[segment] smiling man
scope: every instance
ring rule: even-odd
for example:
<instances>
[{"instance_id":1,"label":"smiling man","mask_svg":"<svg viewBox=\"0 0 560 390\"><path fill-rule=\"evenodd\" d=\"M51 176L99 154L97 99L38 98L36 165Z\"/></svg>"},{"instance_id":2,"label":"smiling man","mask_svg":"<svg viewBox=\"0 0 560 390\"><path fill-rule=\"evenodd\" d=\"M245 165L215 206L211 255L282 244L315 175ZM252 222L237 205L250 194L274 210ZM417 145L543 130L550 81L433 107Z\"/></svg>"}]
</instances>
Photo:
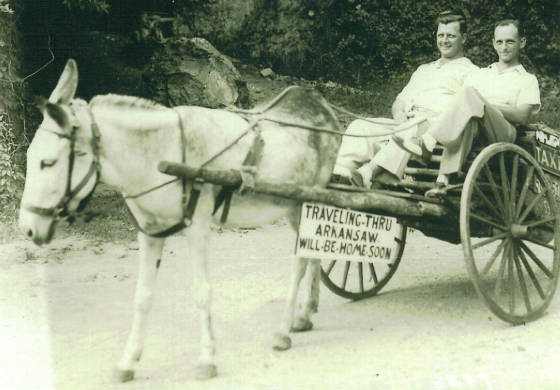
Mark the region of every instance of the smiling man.
<instances>
[{"instance_id":1,"label":"smiling man","mask_svg":"<svg viewBox=\"0 0 560 390\"><path fill-rule=\"evenodd\" d=\"M371 118L367 120L357 120L351 123L345 132L348 136L343 138L333 176L335 182L349 182L351 176L356 184L369 185L373 175L377 180L392 179L401 176L410 156L391 141L387 134L400 127L408 129L402 134L419 135L426 131L450 103L457 92L461 90L465 77L474 70L478 69L468 58L464 57L464 47L467 29L466 20L463 14L457 11L446 11L439 14L436 20L436 43L441 57L435 61L421 65L412 75L410 81L396 98L392 106L393 119L381 118Z\"/></svg>"},{"instance_id":2,"label":"smiling man","mask_svg":"<svg viewBox=\"0 0 560 390\"><path fill-rule=\"evenodd\" d=\"M520 62L520 51L526 46L526 40L521 23L516 19L505 19L495 24L493 45L498 57L498 62L472 73L465 81L465 87L456 97L452 104L434 127L420 137L402 138L394 135L393 139L402 149L421 157L425 160L429 158L436 144L441 143L444 148L438 179L441 184L445 185L449 175L458 172L462 166L475 138L482 132L487 143L502 142L514 142L516 137L515 124L527 124L533 114L537 113L540 108L540 94L537 78L532 74L528 73Z\"/></svg>"}]
</instances>

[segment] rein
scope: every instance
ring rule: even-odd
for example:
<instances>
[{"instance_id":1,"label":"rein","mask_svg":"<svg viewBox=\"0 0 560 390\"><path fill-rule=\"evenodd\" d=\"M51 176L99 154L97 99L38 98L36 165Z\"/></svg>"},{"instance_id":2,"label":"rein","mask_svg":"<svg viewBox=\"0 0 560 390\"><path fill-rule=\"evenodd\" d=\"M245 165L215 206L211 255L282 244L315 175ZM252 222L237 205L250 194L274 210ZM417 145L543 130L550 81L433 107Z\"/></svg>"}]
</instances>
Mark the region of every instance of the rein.
<instances>
[{"instance_id":1,"label":"rein","mask_svg":"<svg viewBox=\"0 0 560 390\"><path fill-rule=\"evenodd\" d=\"M166 237L192 225L192 220L203 182L202 179L194 179L192 186L190 196L187 197L186 184L185 178L177 177L133 195L123 195L124 200L136 199L180 180L182 181L182 193L183 217L181 221L162 231L155 233L149 233L140 226L130 209L127 207L136 228L147 235L154 237ZM339 131L321 127L293 123L264 117L248 120L248 125L239 136L221 150L202 163L199 168L203 168L221 156L257 127L261 121L267 121L286 126L344 136L359 137L372 137L369 135L349 134ZM265 106L259 110L245 110L227 106L226 110L239 114L245 117L264 114L281 101L286 94L295 87L291 87L284 90ZM221 222L225 222L229 210L232 188L223 188L218 195L214 209L214 214L220 206L224 202L224 210L222 215ZM261 141L260 131L256 130L258 134L249 151L244 166L255 165L254 157ZM328 103L331 108L367 122L387 126L385 121L369 119L350 112L338 106ZM422 118L398 126L393 130L388 129L387 134L380 134L375 136L391 135L407 129L416 125L426 119ZM186 164L185 131L183 121L180 115L176 110L178 116L181 138L182 163Z\"/></svg>"},{"instance_id":2,"label":"rein","mask_svg":"<svg viewBox=\"0 0 560 390\"><path fill-rule=\"evenodd\" d=\"M137 221L129 207L127 206L128 211L132 218L133 223L139 231L151 237L161 238L169 236L182 230L188 227L192 224L192 220L196 207L202 186L204 183L202 179L194 179L189 197L187 197L186 185L187 179L178 177L133 195L123 195L124 200L135 199L159 189L165 186L181 180L182 182L182 194L183 216L181 221L162 231L155 233L150 233L144 230ZM225 147L207 160L201 166L201 168L209 164L236 144L252 130L256 127L259 121L253 121L247 127L238 137ZM186 164L185 130L183 120L178 112L174 110L178 115L181 138L181 154L182 163ZM223 215L227 215L225 211Z\"/></svg>"},{"instance_id":3,"label":"rein","mask_svg":"<svg viewBox=\"0 0 560 390\"><path fill-rule=\"evenodd\" d=\"M380 125L386 128L388 132L376 134L375 137L381 137L395 134L407 130L427 119L423 117L415 118L401 124L396 124L388 123L387 120L367 118L351 112L340 106L327 102L328 106L334 110L341 112L355 119L358 119L370 123ZM288 122L266 118L261 118L258 120L265 120L287 126L297 127L304 129L335 134L339 134L345 137L368 138L372 138L372 135L362 134L347 134L343 132L333 130L324 128L306 125L302 125ZM297 86L292 86L285 89L265 106L258 110L246 110L231 106L225 108L229 111L240 114L255 115L264 114L274 106L292 89L297 88ZM394 130L387 126L395 126Z\"/></svg>"},{"instance_id":4,"label":"rein","mask_svg":"<svg viewBox=\"0 0 560 390\"><path fill-rule=\"evenodd\" d=\"M64 195L54 207L46 208L29 205L23 205L29 211L42 216L52 217L55 221L66 219L71 220L82 214L87 214L86 221L100 213L86 213L82 211L94 192L100 176L99 147L101 135L99 129L92 112L88 110L91 120L91 129L92 137L90 143L93 155L89 170L76 186L72 189L72 176L74 168L76 133L80 126L73 126L70 135L52 130L42 129L70 142L69 166ZM344 136L357 137L372 137L364 134L346 134L341 131L315 126L299 124L263 117L248 120L247 117L264 114L281 101L290 90L297 87L293 86L284 90L265 106L258 110L245 110L232 107L225 107L228 111L242 115L249 123L240 135L229 144L201 164L201 169L218 158L230 149L251 132L256 131L257 135L249 151L243 166L248 167L256 165L254 156L262 145L259 125L261 121L267 121L286 126ZM181 180L182 194L181 200L183 212L183 217L181 221L162 231L155 233L147 232L141 227L127 204L127 208L137 229L148 236L155 237L166 237L190 226L203 183L203 179L195 179L192 184L190 195L187 195L187 180L181 177L177 177L133 195L123 195L124 200L136 199L171 184ZM385 121L366 118L353 113L343 108L326 102L333 109L360 120L387 127L388 132L377 136L391 135L414 126L426 119L424 118L413 119L404 125L397 125L395 129L391 129L386 126L391 124ZM68 206L78 193L84 188L94 175L96 175L94 186L87 196L82 199L76 211L69 211ZM173 109L177 113L180 131L181 143L181 162L186 165L185 129L183 121L179 113ZM225 189L221 190L222 196L226 197L222 222L227 218L231 195L234 188ZM215 214L224 199L217 199L214 211ZM231 194L222 195L227 191ZM70 107L74 115L74 109Z\"/></svg>"}]
</instances>

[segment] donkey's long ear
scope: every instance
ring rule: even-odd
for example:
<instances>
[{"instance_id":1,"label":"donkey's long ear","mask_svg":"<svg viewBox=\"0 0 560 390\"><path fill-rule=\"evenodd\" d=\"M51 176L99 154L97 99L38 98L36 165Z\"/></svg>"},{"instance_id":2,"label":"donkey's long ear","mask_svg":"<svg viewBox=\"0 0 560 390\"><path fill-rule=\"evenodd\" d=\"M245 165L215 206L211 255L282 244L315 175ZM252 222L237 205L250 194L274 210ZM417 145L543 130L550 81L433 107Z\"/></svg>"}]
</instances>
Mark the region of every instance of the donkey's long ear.
<instances>
[{"instance_id":1,"label":"donkey's long ear","mask_svg":"<svg viewBox=\"0 0 560 390\"><path fill-rule=\"evenodd\" d=\"M78 80L78 71L76 62L72 59L69 59L66 64L65 68L58 81L57 85L49 97L48 101L52 103L60 103L67 104L73 98L77 88Z\"/></svg>"}]
</instances>

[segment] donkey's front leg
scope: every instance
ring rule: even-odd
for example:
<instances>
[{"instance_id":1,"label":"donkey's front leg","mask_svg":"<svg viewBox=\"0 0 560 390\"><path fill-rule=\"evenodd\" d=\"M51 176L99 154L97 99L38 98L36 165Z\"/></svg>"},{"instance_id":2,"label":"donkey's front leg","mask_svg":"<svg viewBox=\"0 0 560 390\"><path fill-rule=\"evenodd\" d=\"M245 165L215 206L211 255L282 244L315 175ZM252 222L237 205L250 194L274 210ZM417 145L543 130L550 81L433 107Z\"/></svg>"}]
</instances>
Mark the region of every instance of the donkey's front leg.
<instances>
[{"instance_id":1,"label":"donkey's front leg","mask_svg":"<svg viewBox=\"0 0 560 390\"><path fill-rule=\"evenodd\" d=\"M295 332L301 332L310 330L313 328L313 324L311 320L311 315L317 312L319 303L320 281L320 259L309 259L308 266L308 282L305 286L305 299L300 306L300 312L296 316L293 321L291 330Z\"/></svg>"},{"instance_id":2,"label":"donkey's front leg","mask_svg":"<svg viewBox=\"0 0 560 390\"><path fill-rule=\"evenodd\" d=\"M153 238L139 232L138 235L140 262L137 284L134 303L134 315L132 327L124 353L117 367L117 371L118 379L123 382L132 380L134 377L134 369L141 356L146 332L148 315L151 307L158 268L159 268L163 246L165 240L161 238Z\"/></svg>"},{"instance_id":3,"label":"donkey's front leg","mask_svg":"<svg viewBox=\"0 0 560 390\"><path fill-rule=\"evenodd\" d=\"M188 246L189 250L188 254L192 257L192 261L194 266L193 275L193 293L195 302L200 312L200 330L201 340L200 353L196 373L196 379L209 379L217 376L217 369L215 363L215 341L212 328L210 307L212 302L212 288L209 280L208 269L208 244L210 229L209 221L202 219L195 222L186 232L189 242Z\"/></svg>"},{"instance_id":4,"label":"donkey's front leg","mask_svg":"<svg viewBox=\"0 0 560 390\"><path fill-rule=\"evenodd\" d=\"M308 261L308 259L300 258L295 257L293 266L292 277L284 314L279 331L274 335L273 348L276 350L288 350L291 346L291 340L288 334L291 329L297 302L297 296L301 280L305 274Z\"/></svg>"}]
</instances>

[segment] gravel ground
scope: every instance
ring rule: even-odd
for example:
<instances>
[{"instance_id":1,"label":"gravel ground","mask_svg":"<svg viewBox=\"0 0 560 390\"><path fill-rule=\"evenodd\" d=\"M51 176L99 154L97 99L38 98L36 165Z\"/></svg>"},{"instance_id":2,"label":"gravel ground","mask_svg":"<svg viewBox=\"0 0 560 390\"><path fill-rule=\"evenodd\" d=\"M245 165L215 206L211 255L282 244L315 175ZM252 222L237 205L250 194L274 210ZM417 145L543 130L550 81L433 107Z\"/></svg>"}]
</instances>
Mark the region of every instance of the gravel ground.
<instances>
[{"instance_id":1,"label":"gravel ground","mask_svg":"<svg viewBox=\"0 0 560 390\"><path fill-rule=\"evenodd\" d=\"M218 378L202 382L194 381L199 335L198 316L191 295L191 271L184 244L179 237L169 239L165 250L143 358L133 382L118 384L113 381L112 371L124 346L131 320L138 250L134 242L126 240L109 243L83 237L60 239L50 246L39 248L21 237L0 246L0 389L28 385L32 388L183 389L253 389L276 388L415 389L436 388L443 389L558 388L560 384L558 326L560 322L560 301L555 299L544 317L532 323L514 327L494 317L478 298L467 276L460 247L427 238L417 231L409 234L403 260L397 273L379 296L358 302L347 301L322 288L319 312L314 318L314 331L293 335L293 349L286 352L272 352L271 338L282 314L291 265L288 260L295 239L286 224L276 224L253 230L237 230L213 234L210 253L211 273L215 289L213 310L217 349Z\"/></svg>"}]
</instances>

